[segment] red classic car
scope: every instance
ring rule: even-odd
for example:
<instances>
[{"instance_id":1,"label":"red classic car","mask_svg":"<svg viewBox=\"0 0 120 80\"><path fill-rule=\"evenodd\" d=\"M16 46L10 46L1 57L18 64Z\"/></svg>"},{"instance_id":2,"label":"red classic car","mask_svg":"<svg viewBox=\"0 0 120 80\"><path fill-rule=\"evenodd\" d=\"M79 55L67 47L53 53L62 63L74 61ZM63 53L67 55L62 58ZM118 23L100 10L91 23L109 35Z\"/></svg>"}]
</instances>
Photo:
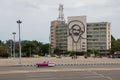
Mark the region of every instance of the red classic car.
<instances>
[{"instance_id":1,"label":"red classic car","mask_svg":"<svg viewBox=\"0 0 120 80\"><path fill-rule=\"evenodd\" d=\"M42 62L38 62L35 64L39 67L41 66L45 66L48 67L46 66L51 67L55 66L55 63L54 62L44 61Z\"/></svg>"}]
</instances>

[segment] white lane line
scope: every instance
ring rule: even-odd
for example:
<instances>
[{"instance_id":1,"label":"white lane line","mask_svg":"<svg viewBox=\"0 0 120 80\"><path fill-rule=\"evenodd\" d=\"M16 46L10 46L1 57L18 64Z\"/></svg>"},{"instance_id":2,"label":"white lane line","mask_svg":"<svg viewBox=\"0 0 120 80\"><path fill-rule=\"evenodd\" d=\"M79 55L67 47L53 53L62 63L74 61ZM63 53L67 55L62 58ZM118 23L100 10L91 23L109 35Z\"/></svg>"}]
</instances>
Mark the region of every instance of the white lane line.
<instances>
[{"instance_id":1,"label":"white lane line","mask_svg":"<svg viewBox=\"0 0 120 80\"><path fill-rule=\"evenodd\" d=\"M113 80L111 77L107 76L104 75L96 72L90 71L92 72L97 75L98 75L103 78L109 80Z\"/></svg>"}]
</instances>

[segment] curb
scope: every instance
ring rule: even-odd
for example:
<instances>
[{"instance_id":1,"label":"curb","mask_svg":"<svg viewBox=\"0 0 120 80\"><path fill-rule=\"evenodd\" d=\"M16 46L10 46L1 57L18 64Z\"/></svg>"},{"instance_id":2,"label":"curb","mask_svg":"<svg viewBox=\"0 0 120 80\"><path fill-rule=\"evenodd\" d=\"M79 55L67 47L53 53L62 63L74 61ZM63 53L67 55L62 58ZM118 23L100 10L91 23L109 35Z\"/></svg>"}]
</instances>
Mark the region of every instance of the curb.
<instances>
[{"instance_id":1,"label":"curb","mask_svg":"<svg viewBox=\"0 0 120 80\"><path fill-rule=\"evenodd\" d=\"M94 64L55 64L55 66L91 66L104 65L119 65L120 63L96 63ZM18 66L27 67L36 67L34 66L38 67L34 64L35 65L32 64L28 64L30 65L20 65Z\"/></svg>"}]
</instances>

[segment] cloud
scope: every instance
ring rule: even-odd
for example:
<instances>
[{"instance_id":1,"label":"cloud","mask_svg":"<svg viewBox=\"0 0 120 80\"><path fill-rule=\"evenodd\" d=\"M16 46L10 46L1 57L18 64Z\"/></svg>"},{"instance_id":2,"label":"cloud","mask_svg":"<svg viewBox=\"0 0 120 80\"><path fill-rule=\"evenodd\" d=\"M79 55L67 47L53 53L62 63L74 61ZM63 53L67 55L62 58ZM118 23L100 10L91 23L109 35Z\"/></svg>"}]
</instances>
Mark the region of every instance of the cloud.
<instances>
[{"instance_id":1,"label":"cloud","mask_svg":"<svg viewBox=\"0 0 120 80\"><path fill-rule=\"evenodd\" d=\"M114 37L119 37L119 27L118 27L120 19L119 12L120 14L120 0L81 0L0 0L0 29L0 34L2 34L2 36L0 36L0 39L5 40L12 38L12 34L10 34L14 31L16 31L16 33L18 33L18 29L17 25L16 20L20 19L24 22L21 25L21 31L22 39L37 40L43 42L49 42L50 21L57 19L58 15L58 7L61 2L64 6L64 12L65 18L66 20L68 16L77 16L86 15L87 17L87 21L89 22L93 22L100 21L98 22L105 21L110 21L112 24L112 33L116 36ZM16 34L16 39L18 39L18 34ZM44 34L44 38L43 36Z\"/></svg>"}]
</instances>

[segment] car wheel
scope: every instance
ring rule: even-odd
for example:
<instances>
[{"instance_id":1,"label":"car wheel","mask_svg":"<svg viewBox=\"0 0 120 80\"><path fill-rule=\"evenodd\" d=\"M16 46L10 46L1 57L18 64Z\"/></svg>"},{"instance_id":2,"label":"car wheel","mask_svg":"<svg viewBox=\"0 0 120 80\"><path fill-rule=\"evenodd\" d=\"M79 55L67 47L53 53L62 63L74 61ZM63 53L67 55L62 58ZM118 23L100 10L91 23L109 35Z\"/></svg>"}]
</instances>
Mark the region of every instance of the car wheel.
<instances>
[{"instance_id":1,"label":"car wheel","mask_svg":"<svg viewBox=\"0 0 120 80\"><path fill-rule=\"evenodd\" d=\"M37 67L40 67L38 64Z\"/></svg>"}]
</instances>

